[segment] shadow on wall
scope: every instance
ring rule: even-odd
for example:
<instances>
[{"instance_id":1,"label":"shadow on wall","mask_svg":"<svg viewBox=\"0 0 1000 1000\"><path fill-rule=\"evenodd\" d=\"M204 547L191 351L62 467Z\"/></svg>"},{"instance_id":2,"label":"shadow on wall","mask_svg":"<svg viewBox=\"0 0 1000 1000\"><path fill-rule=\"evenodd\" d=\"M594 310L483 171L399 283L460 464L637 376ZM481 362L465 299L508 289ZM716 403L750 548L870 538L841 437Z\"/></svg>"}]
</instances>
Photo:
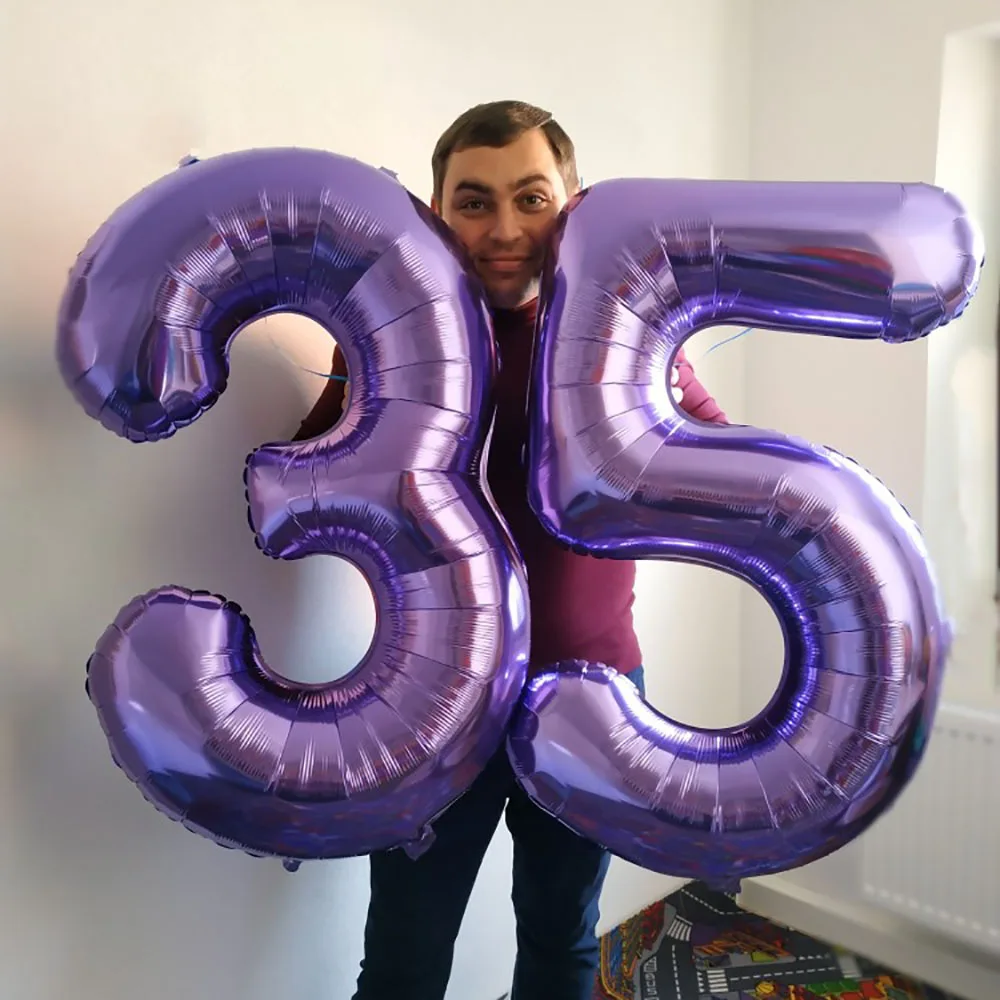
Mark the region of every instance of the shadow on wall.
<instances>
[{"instance_id":1,"label":"shadow on wall","mask_svg":"<svg viewBox=\"0 0 1000 1000\"><path fill-rule=\"evenodd\" d=\"M290 367L251 340L236 346L231 385L214 409L169 441L136 446L117 438L86 417L64 387L50 354L0 367L0 504L3 544L0 589L0 854L4 939L0 945L0 995L48 1000L141 996L146 1000L174 997L257 1000L279 996L349 996L355 975L367 889L363 861L307 866L292 877L276 861L255 859L216 846L157 813L113 764L92 707L83 691L85 661L104 628L126 601L150 588L170 583L216 591L241 603L254 624L265 657L280 670L296 650L304 563L278 563L259 554L247 524L242 475L246 455L257 444L289 437L308 405Z\"/></svg>"}]
</instances>

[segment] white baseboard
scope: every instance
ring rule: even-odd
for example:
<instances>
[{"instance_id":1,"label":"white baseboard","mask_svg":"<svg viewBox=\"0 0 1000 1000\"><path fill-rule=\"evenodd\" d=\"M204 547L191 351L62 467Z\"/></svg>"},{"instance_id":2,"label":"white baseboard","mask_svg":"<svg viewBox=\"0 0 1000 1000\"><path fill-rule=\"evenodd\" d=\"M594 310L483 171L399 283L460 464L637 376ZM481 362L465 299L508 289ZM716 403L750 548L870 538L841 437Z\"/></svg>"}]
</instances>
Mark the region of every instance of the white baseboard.
<instances>
[{"instance_id":1,"label":"white baseboard","mask_svg":"<svg viewBox=\"0 0 1000 1000\"><path fill-rule=\"evenodd\" d=\"M797 886L779 875L763 880L749 880L744 883L738 903L748 910L885 964L898 971L970 1000L1000 1000L1000 956L987 953L889 913L882 912L876 907L833 900Z\"/></svg>"}]
</instances>

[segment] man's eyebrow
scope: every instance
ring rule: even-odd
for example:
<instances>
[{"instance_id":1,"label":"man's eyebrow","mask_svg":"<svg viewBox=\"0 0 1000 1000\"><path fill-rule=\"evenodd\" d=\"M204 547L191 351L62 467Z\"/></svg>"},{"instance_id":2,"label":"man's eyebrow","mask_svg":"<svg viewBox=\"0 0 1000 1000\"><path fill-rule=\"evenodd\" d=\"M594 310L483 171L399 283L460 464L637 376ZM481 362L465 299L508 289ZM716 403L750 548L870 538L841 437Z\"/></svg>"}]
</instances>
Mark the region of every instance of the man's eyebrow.
<instances>
[{"instance_id":1,"label":"man's eyebrow","mask_svg":"<svg viewBox=\"0 0 1000 1000\"><path fill-rule=\"evenodd\" d=\"M493 194L493 189L488 185L481 182L469 179L463 179L456 184L455 191L457 193L464 191L469 191L481 194L488 195Z\"/></svg>"},{"instance_id":2,"label":"man's eyebrow","mask_svg":"<svg viewBox=\"0 0 1000 1000\"><path fill-rule=\"evenodd\" d=\"M541 173L535 173L524 176L511 186L511 190L517 190L532 184L543 182L544 183L550 183L549 178L545 175Z\"/></svg>"}]
</instances>

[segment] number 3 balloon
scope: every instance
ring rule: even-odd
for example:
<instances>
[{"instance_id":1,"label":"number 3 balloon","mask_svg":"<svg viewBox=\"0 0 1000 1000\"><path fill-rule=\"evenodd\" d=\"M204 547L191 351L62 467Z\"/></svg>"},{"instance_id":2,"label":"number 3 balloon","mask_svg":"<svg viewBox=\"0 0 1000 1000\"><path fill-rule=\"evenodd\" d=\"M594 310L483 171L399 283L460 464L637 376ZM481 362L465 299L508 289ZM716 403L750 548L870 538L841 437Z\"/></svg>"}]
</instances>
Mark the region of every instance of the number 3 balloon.
<instances>
[{"instance_id":1,"label":"number 3 balloon","mask_svg":"<svg viewBox=\"0 0 1000 1000\"><path fill-rule=\"evenodd\" d=\"M250 624L238 607L220 597L168 587L133 600L106 631L88 665L88 689L117 762L155 805L197 832L249 852L291 859L346 856L408 843L415 852L429 841L428 823L468 786L501 743L524 682L528 647L526 588L519 559L479 485L477 461L487 431L494 358L486 307L431 215L389 176L350 159L315 151L263 149L186 165L126 202L94 236L74 266L60 312L58 356L64 378L89 415L131 441L163 439L198 418L226 388L229 343L245 324L273 310L293 310L316 319L338 339L351 369L351 401L340 425L315 442L264 445L249 456L245 476L252 528L264 553L285 560L326 552L348 558L365 573L376 597L377 625L370 651L351 675L321 687L290 683L263 662Z\"/></svg>"},{"instance_id":2,"label":"number 3 balloon","mask_svg":"<svg viewBox=\"0 0 1000 1000\"><path fill-rule=\"evenodd\" d=\"M651 710L628 682L601 666L567 663L531 682L509 743L515 769L532 798L571 827L643 867L730 887L741 878L786 869L826 855L859 834L895 799L919 761L929 733L950 638L928 558L915 524L889 492L858 465L830 450L774 432L693 422L672 402L666 373L676 351L695 330L731 323L895 343L921 337L959 314L975 292L982 260L981 237L952 196L930 186L878 184L763 184L624 180L596 185L565 216L543 294L531 424L531 505L550 532L570 546L597 556L670 559L705 565L736 575L760 591L781 621L786 641L785 675L770 705L747 724L716 732L687 728ZM728 627L708 607L703 628Z\"/></svg>"}]
</instances>

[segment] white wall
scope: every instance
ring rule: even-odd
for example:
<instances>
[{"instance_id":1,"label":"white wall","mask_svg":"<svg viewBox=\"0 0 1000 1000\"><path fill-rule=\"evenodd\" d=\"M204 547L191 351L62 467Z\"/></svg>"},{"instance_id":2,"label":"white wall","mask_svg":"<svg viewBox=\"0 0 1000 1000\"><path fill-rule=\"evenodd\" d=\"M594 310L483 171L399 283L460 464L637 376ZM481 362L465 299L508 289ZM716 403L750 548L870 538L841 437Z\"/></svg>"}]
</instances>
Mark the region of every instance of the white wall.
<instances>
[{"instance_id":1,"label":"white wall","mask_svg":"<svg viewBox=\"0 0 1000 1000\"><path fill-rule=\"evenodd\" d=\"M359 954L366 893L366 867L360 860L311 865L290 877L278 865L221 850L158 815L114 767L83 689L83 664L97 638L125 600L168 581L215 589L239 601L251 613L266 656L292 676L309 676L333 647L349 667L361 649L371 606L356 576L332 563L276 564L257 554L245 522L241 475L244 456L255 444L290 433L321 386L295 365L322 365L330 346L301 322L260 323L236 345L233 384L212 414L167 443L133 447L85 418L60 383L53 359L53 315L68 267L90 233L118 204L192 150L205 155L252 146L290 144L326 147L394 168L413 191L428 194L430 145L457 112L480 100L517 95L553 108L577 140L586 181L631 174L739 177L747 170L747 4L739 0L633 2L617 26L567 0L542 4L514 0L487 17L466 5L292 0L279 9L260 0L24 2L3 6L7 23L0 37L2 172L5 263L0 270L0 530L4 548L0 564L0 859L0 994L21 1000L189 997L193 1000L349 997ZM715 575L671 567L643 570L638 612L654 701L681 718L705 724L732 721L738 708L735 683L705 685L706 678L734 678L739 649L739 589ZM492 1000L506 989L513 952L506 834L499 835L483 873L457 954L453 999ZM607 920L621 918L662 893L668 883L617 864L605 896ZM742 344L713 354L702 373L734 416L742 412ZM704 631L687 629L701 609L710 609ZM728 691L726 702L707 702L705 691Z\"/></svg>"},{"instance_id":2,"label":"white wall","mask_svg":"<svg viewBox=\"0 0 1000 1000\"><path fill-rule=\"evenodd\" d=\"M960 631L945 690L946 699L988 711L998 711L992 562L996 548L996 441L995 386L996 264L994 248L979 299L961 321L921 343L893 347L758 332L747 349L746 418L755 425L783 428L851 455L881 478L923 525ZM750 174L756 179L936 181L952 187L982 218L988 237L996 232L995 98L982 85L995 78L995 54L989 42L972 40L945 45L950 35L1000 21L999 0L755 0L752 31ZM887 921L864 903L861 869L863 837L826 860L765 882L790 898L806 892L827 910L850 908L858 927L878 924L910 949L899 961L921 962L919 935L904 923ZM781 647L772 620L749 602L743 608L744 697L768 683ZM991 990L967 995L1000 995L1000 982L993 977ZM959 826L949 849L964 850ZM799 915L778 905L779 916Z\"/></svg>"},{"instance_id":3,"label":"white wall","mask_svg":"<svg viewBox=\"0 0 1000 1000\"><path fill-rule=\"evenodd\" d=\"M931 553L939 569L946 604L955 621L956 641L948 678L948 699L980 707L985 704L1000 708L997 667L997 418L997 375L998 291L1000 227L1000 41L994 34L963 32L951 36L945 41L935 180L941 185L957 192L983 226L988 253L979 292L955 327L930 338L927 345L927 407L923 523Z\"/></svg>"}]
</instances>

